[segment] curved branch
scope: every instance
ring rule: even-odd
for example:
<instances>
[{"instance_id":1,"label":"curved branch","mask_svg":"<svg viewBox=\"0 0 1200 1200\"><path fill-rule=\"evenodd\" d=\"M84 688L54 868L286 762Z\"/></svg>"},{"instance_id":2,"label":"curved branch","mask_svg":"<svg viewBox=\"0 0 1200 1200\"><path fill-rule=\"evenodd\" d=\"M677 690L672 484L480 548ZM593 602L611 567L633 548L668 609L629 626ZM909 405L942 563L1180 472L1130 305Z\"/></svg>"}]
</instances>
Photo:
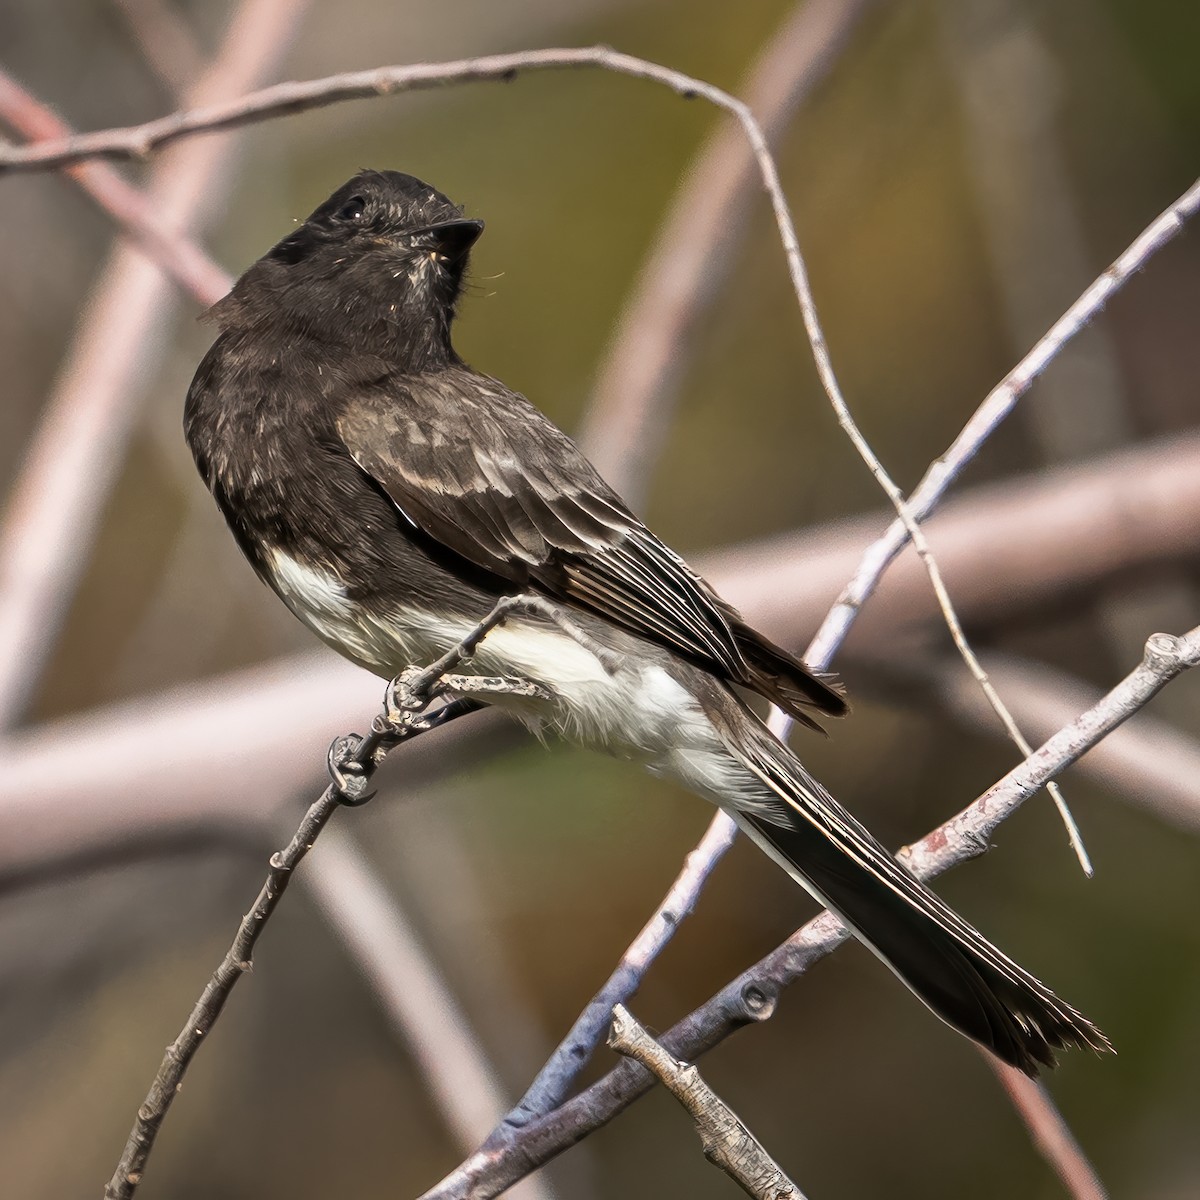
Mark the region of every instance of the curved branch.
<instances>
[{"instance_id":1,"label":"curved branch","mask_svg":"<svg viewBox=\"0 0 1200 1200\"><path fill-rule=\"evenodd\" d=\"M634 508L638 504L670 423L690 341L736 260L756 186L755 161L739 131L724 125L712 133L678 187L617 323L605 358L599 369L578 439L601 473ZM754 64L743 88L747 104L756 113L768 141L777 142L796 110L824 80L873 0L801 0L790 12Z\"/></svg>"},{"instance_id":2,"label":"curved branch","mask_svg":"<svg viewBox=\"0 0 1200 1200\"><path fill-rule=\"evenodd\" d=\"M434 88L450 83L494 81L509 82L526 72L564 69L597 68L661 84L687 99L700 97L732 114L741 122L756 149L766 149L762 133L747 104L709 83L664 66L602 46L537 49L434 63L407 64L339 74L302 82L288 82L261 89L234 100L185 110L136 126L106 130L22 147L0 146L0 171L39 170L63 167L90 159L143 159L175 141L203 133L226 130L348 101Z\"/></svg>"}]
</instances>

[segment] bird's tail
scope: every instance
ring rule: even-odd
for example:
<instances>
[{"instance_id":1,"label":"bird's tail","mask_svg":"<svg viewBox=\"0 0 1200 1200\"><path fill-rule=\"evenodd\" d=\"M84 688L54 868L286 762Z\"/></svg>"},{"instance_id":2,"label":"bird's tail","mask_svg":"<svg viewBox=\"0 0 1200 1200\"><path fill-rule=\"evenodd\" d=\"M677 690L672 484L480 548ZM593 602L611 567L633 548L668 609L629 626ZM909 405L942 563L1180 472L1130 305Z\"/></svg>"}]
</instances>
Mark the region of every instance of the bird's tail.
<instances>
[{"instance_id":1,"label":"bird's tail","mask_svg":"<svg viewBox=\"0 0 1200 1200\"><path fill-rule=\"evenodd\" d=\"M1031 1076L1041 1065L1054 1066L1054 1050L1074 1046L1101 1052L1112 1048L1100 1030L984 938L900 863L805 771L790 751L744 710L717 724L728 748L763 788L733 801L730 811L743 831L811 893L844 920L854 932L939 1018Z\"/></svg>"}]
</instances>

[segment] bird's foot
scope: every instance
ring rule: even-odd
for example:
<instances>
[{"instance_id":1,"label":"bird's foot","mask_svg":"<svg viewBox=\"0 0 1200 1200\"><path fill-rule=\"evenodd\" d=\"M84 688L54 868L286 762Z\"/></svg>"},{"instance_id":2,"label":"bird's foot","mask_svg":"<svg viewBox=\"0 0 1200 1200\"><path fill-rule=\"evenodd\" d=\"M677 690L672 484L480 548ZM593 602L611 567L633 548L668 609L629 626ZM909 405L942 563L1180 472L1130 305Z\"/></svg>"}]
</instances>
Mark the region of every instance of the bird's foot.
<instances>
[{"instance_id":1,"label":"bird's foot","mask_svg":"<svg viewBox=\"0 0 1200 1200\"><path fill-rule=\"evenodd\" d=\"M358 806L366 803L374 797L376 791L368 788L363 765L358 756L364 740L360 735L350 734L335 738L329 748L327 755L327 768L339 803L348 806Z\"/></svg>"}]
</instances>

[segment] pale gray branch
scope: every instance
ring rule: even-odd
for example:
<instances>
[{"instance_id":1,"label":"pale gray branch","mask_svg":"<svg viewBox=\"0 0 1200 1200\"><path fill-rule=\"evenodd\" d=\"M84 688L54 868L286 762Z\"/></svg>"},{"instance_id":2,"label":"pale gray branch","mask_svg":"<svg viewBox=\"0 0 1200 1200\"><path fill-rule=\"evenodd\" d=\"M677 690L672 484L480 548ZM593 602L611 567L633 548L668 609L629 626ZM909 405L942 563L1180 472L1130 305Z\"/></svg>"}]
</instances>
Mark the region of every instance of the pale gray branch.
<instances>
[{"instance_id":1,"label":"pale gray branch","mask_svg":"<svg viewBox=\"0 0 1200 1200\"><path fill-rule=\"evenodd\" d=\"M622 1004L613 1008L609 1047L641 1064L669 1091L692 1116L700 1137L705 1157L734 1180L745 1193L759 1200L804 1200L804 1196L739 1118L702 1078L695 1067L678 1060L653 1038Z\"/></svg>"},{"instance_id":2,"label":"pale gray branch","mask_svg":"<svg viewBox=\"0 0 1200 1200\"><path fill-rule=\"evenodd\" d=\"M963 811L900 855L921 879L929 879L988 850L997 827L1034 793L1147 703L1169 681L1200 661L1199 627L1181 638L1158 633L1149 639L1142 663L1095 705L1063 729ZM528 1124L501 1146L481 1149L423 1196L421 1200L487 1200L612 1119L647 1091L651 1083L631 1065L623 1064L552 1113ZM827 911L815 918L659 1038L674 1056L692 1061L747 1024L764 1021L773 1016L782 991L851 936L839 920Z\"/></svg>"},{"instance_id":3,"label":"pale gray branch","mask_svg":"<svg viewBox=\"0 0 1200 1200\"><path fill-rule=\"evenodd\" d=\"M1161 719L1142 711L1095 746L1079 761L1078 769L1127 802L1140 806L1176 828L1193 834L1200 833L1200 742ZM1095 704L1101 694L1097 688L1041 664L1008 656L991 656L988 663L989 672L1004 683L1013 696L1015 709L1036 736L1046 738L1072 720L1075 714ZM995 730L989 713L983 712L978 692L967 684L958 671L937 670L933 682L939 701L958 719L971 728L988 734Z\"/></svg>"}]
</instances>

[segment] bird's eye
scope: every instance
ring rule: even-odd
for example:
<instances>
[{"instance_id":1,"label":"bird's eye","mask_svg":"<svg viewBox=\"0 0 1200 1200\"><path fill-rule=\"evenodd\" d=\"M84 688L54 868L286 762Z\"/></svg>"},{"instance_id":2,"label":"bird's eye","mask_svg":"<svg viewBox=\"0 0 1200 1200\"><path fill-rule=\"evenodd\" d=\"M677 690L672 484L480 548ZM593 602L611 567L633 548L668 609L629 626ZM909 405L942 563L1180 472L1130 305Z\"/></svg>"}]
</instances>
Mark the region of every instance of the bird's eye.
<instances>
[{"instance_id":1,"label":"bird's eye","mask_svg":"<svg viewBox=\"0 0 1200 1200\"><path fill-rule=\"evenodd\" d=\"M350 198L337 213L340 219L348 221L357 221L363 216L366 205L364 197L356 195Z\"/></svg>"}]
</instances>

